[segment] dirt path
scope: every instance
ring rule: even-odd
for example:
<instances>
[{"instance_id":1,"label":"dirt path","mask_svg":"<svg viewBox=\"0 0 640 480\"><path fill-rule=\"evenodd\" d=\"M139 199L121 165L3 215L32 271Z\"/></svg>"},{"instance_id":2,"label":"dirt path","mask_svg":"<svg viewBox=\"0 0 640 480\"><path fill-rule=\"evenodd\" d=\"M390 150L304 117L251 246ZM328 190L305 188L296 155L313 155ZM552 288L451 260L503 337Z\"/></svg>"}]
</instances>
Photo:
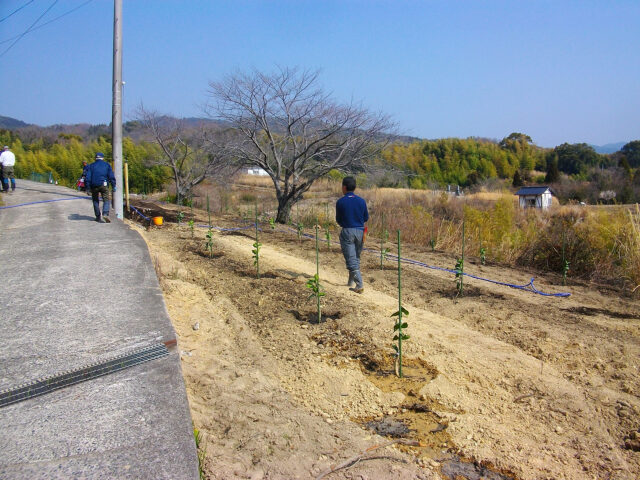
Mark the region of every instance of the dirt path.
<instances>
[{"instance_id":1,"label":"dirt path","mask_svg":"<svg viewBox=\"0 0 640 480\"><path fill-rule=\"evenodd\" d=\"M635 479L640 475L640 453L630 448L636 445L629 435L639 427L640 304L580 285L569 286L570 298L550 298L474 280L467 281L466 296L455 299L453 276L442 272L406 266L403 271L404 306L409 310L406 378L400 382L392 373L391 341L393 322L389 315L397 309L396 272L388 261L383 272L375 255L364 257L365 292L360 296L347 290L343 259L337 247L321 253L321 279L327 293L324 301L325 322L315 324L315 305L304 283L315 271L313 241L298 241L294 234L265 231L261 253L262 279L256 280L251 255L253 240L242 233L214 234L213 259L204 252L204 231L197 228L194 240L186 226L169 225L143 233L155 262L183 355L183 368L195 425L204 432L207 445L206 470L209 478L313 478L370 447L388 441L375 433L402 435L420 443L421 447L392 446L375 450L353 466L330 474L327 478L457 478L577 479L594 478ZM468 271L509 283L528 283L528 273L469 264ZM451 269L453 259L441 254L406 250L406 256ZM537 288L562 292L555 277L537 279Z\"/></svg>"}]
</instances>

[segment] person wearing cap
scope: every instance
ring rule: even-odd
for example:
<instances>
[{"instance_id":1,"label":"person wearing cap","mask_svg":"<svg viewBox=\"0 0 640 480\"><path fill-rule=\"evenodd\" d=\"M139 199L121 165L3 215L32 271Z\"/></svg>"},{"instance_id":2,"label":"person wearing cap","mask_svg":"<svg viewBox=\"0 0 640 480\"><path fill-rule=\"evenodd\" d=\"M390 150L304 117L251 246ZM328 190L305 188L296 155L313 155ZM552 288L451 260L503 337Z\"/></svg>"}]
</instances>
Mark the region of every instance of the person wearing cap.
<instances>
[{"instance_id":1,"label":"person wearing cap","mask_svg":"<svg viewBox=\"0 0 640 480\"><path fill-rule=\"evenodd\" d=\"M102 223L110 223L109 215L110 203L108 186L111 185L113 193L116 191L116 181L115 176L111 167L108 163L104 161L104 153L98 152L95 157L95 161L86 168L86 174L85 183L86 181L87 194L91 194L96 221ZM103 205L101 215L99 200L100 195L102 197Z\"/></svg>"},{"instance_id":2,"label":"person wearing cap","mask_svg":"<svg viewBox=\"0 0 640 480\"><path fill-rule=\"evenodd\" d=\"M4 192L9 192L9 180L11 185L11 192L14 192L16 187L15 179L14 175L15 157L14 153L10 151L9 146L4 146L3 152L0 155L0 167L2 171L2 187Z\"/></svg>"},{"instance_id":3,"label":"person wearing cap","mask_svg":"<svg viewBox=\"0 0 640 480\"><path fill-rule=\"evenodd\" d=\"M339 199L336 204L336 221L342 228L339 238L342 252L349 272L349 276L348 285L351 291L361 294L364 290L362 276L360 270L360 255L363 247L365 230L365 222L368 222L369 216L366 201L354 193L356 186L356 181L354 177L348 176L343 179L342 186L342 191L344 196Z\"/></svg>"}]
</instances>

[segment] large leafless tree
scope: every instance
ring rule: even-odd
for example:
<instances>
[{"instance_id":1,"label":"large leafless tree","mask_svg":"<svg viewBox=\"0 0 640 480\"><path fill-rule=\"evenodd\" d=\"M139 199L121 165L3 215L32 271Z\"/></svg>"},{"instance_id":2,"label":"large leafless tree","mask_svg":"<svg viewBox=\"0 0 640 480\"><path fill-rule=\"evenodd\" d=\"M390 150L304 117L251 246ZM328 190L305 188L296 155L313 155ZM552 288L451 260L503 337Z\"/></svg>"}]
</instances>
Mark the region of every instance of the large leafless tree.
<instances>
[{"instance_id":1,"label":"large leafless tree","mask_svg":"<svg viewBox=\"0 0 640 480\"><path fill-rule=\"evenodd\" d=\"M230 154L232 143L228 141L233 135L233 131L227 128L223 129L214 125L201 124L194 127L187 127L184 120L161 115L154 111L147 110L141 105L137 110L138 121L145 127L159 146L162 152L162 156L157 162L170 168L176 192L176 203L180 204L192 195L193 188L205 179L230 174L233 170Z\"/></svg>"},{"instance_id":2,"label":"large leafless tree","mask_svg":"<svg viewBox=\"0 0 640 480\"><path fill-rule=\"evenodd\" d=\"M356 103L338 104L318 84L318 72L287 68L281 68L271 74L255 71L230 75L218 82L209 82L210 101L205 110L211 118L223 121L240 133L233 141L231 147L235 160L244 166L257 166L265 170L272 179L278 203L277 222L286 223L289 219L291 208L311 186L313 182L333 169L348 171L360 168L369 159L377 155L384 146L386 134L393 127L388 117L380 113L373 113Z\"/></svg>"}]
</instances>

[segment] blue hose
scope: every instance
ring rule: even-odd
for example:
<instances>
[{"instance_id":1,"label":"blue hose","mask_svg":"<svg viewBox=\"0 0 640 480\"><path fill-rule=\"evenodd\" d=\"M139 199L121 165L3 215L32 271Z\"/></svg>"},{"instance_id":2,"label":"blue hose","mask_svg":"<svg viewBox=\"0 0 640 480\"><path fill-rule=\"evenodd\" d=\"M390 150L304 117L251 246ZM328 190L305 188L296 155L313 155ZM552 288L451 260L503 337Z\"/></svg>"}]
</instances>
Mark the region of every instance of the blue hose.
<instances>
[{"instance_id":1,"label":"blue hose","mask_svg":"<svg viewBox=\"0 0 640 480\"><path fill-rule=\"evenodd\" d=\"M130 205L130 208L136 212L139 215L143 218L148 221L152 221L150 220L152 219L146 216L137 209L134 207Z\"/></svg>"},{"instance_id":2,"label":"blue hose","mask_svg":"<svg viewBox=\"0 0 640 480\"><path fill-rule=\"evenodd\" d=\"M523 285L519 285L502 282L481 277L467 273L462 273L467 277L507 287L526 291L544 296L555 297L568 297L572 294L566 292L558 293L548 293L538 290L534 285L534 278L532 277L529 283ZM439 267L427 264L416 260L405 258L400 258L401 262L421 267L445 272L453 274L459 273L455 270ZM203 224L197 225L200 228L211 228L223 232L241 231L256 228L254 223L244 227L227 228L212 226ZM286 227L276 230L281 232L298 234L297 230L290 227ZM301 232L301 236L311 239L316 238L312 235ZM389 259L397 261L398 257L392 254L386 254ZM363 250L370 253L377 253L377 250L365 248ZM145 219L150 220L133 207L131 207ZM333 244L339 244L339 242L332 241Z\"/></svg>"}]
</instances>

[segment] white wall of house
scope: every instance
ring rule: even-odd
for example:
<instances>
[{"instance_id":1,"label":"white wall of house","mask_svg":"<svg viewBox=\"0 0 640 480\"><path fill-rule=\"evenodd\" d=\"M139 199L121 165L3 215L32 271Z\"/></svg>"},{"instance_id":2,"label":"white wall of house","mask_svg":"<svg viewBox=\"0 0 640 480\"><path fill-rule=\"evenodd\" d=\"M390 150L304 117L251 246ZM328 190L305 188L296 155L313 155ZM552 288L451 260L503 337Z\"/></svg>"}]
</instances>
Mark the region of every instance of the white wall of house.
<instances>
[{"instance_id":1,"label":"white wall of house","mask_svg":"<svg viewBox=\"0 0 640 480\"><path fill-rule=\"evenodd\" d=\"M552 195L549 191L538 195L519 195L519 204L521 208L536 208L545 209L549 208L552 204Z\"/></svg>"},{"instance_id":2,"label":"white wall of house","mask_svg":"<svg viewBox=\"0 0 640 480\"><path fill-rule=\"evenodd\" d=\"M263 176L267 176L268 174L264 169L256 167L252 168L250 168L247 170L247 174L250 175Z\"/></svg>"}]
</instances>

